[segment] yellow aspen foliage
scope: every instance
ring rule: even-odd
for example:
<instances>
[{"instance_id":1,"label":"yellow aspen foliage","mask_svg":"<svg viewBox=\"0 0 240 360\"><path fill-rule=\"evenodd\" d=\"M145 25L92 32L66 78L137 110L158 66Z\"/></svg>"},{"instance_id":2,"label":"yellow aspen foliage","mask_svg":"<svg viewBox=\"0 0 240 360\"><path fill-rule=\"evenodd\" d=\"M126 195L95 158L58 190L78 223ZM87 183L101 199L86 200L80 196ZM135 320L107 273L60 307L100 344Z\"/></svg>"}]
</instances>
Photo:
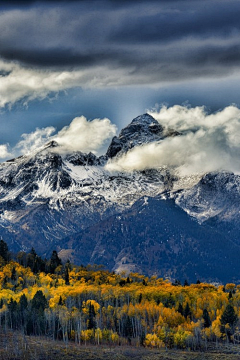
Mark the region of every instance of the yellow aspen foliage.
<instances>
[{"instance_id":1,"label":"yellow aspen foliage","mask_svg":"<svg viewBox=\"0 0 240 360\"><path fill-rule=\"evenodd\" d=\"M102 330L102 336L104 340L109 341L111 338L111 331L105 328Z\"/></svg>"},{"instance_id":2,"label":"yellow aspen foliage","mask_svg":"<svg viewBox=\"0 0 240 360\"><path fill-rule=\"evenodd\" d=\"M181 328L179 328L176 333L175 333L173 337L174 337L174 343L178 348L182 348L183 349L187 347L187 341L190 337L192 332L184 330Z\"/></svg>"},{"instance_id":3,"label":"yellow aspen foliage","mask_svg":"<svg viewBox=\"0 0 240 360\"><path fill-rule=\"evenodd\" d=\"M205 340L205 337L208 341L209 340L211 339L213 334L214 334L212 327L210 327L208 328L202 329L202 336Z\"/></svg>"},{"instance_id":4,"label":"yellow aspen foliage","mask_svg":"<svg viewBox=\"0 0 240 360\"><path fill-rule=\"evenodd\" d=\"M71 340L75 340L75 331L73 330L71 330L70 334L70 338Z\"/></svg>"},{"instance_id":5,"label":"yellow aspen foliage","mask_svg":"<svg viewBox=\"0 0 240 360\"><path fill-rule=\"evenodd\" d=\"M82 330L81 333L81 340L85 342L85 343L93 338L94 333L92 329L88 329L86 330Z\"/></svg>"},{"instance_id":6,"label":"yellow aspen foliage","mask_svg":"<svg viewBox=\"0 0 240 360\"><path fill-rule=\"evenodd\" d=\"M95 340L98 345L99 345L101 341L103 336L102 337L102 332L100 328L97 328L95 331Z\"/></svg>"},{"instance_id":7,"label":"yellow aspen foliage","mask_svg":"<svg viewBox=\"0 0 240 360\"><path fill-rule=\"evenodd\" d=\"M217 338L220 338L222 335L221 330L220 332L221 326L220 316L219 315L216 319L216 321L215 319L212 323L211 329L212 327L212 331Z\"/></svg>"},{"instance_id":8,"label":"yellow aspen foliage","mask_svg":"<svg viewBox=\"0 0 240 360\"><path fill-rule=\"evenodd\" d=\"M110 334L111 340L111 342L115 344L117 344L119 341L119 335L115 332L111 331L111 336Z\"/></svg>"},{"instance_id":9,"label":"yellow aspen foliage","mask_svg":"<svg viewBox=\"0 0 240 360\"><path fill-rule=\"evenodd\" d=\"M175 327L179 325L185 321L184 317L173 308L167 308L163 307L161 313L162 314L159 318L159 319L162 318L162 322L166 324L170 327Z\"/></svg>"},{"instance_id":10,"label":"yellow aspen foliage","mask_svg":"<svg viewBox=\"0 0 240 360\"><path fill-rule=\"evenodd\" d=\"M85 302L83 302L83 309L82 309L85 314L88 314L89 310L90 303L94 308L95 313L97 313L99 311L100 307L100 305L94 300L88 299L90 300L88 300Z\"/></svg>"},{"instance_id":11,"label":"yellow aspen foliage","mask_svg":"<svg viewBox=\"0 0 240 360\"><path fill-rule=\"evenodd\" d=\"M153 334L148 334L146 335L145 344L146 346L154 348L160 348L165 346L162 340L161 341L155 333Z\"/></svg>"},{"instance_id":12,"label":"yellow aspen foliage","mask_svg":"<svg viewBox=\"0 0 240 360\"><path fill-rule=\"evenodd\" d=\"M165 326L158 326L154 328L155 334L157 334L158 338L163 342L164 342L166 338L167 330L165 327Z\"/></svg>"},{"instance_id":13,"label":"yellow aspen foliage","mask_svg":"<svg viewBox=\"0 0 240 360\"><path fill-rule=\"evenodd\" d=\"M226 283L225 289L229 291L233 291L235 289L236 285L233 283L228 283L227 285Z\"/></svg>"}]
</instances>

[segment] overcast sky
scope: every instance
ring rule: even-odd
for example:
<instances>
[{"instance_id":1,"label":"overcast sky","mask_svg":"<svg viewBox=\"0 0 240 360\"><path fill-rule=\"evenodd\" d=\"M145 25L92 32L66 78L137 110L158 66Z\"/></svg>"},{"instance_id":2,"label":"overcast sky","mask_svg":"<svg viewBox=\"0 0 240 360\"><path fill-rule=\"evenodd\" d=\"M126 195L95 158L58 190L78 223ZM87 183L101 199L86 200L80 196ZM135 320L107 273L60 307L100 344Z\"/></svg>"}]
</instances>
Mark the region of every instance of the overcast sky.
<instances>
[{"instance_id":1,"label":"overcast sky","mask_svg":"<svg viewBox=\"0 0 240 360\"><path fill-rule=\"evenodd\" d=\"M210 113L234 103L239 107L240 81L240 1L197 0L185 1L129 0L35 1L0 1L0 143L6 147L0 147L0 157L4 152L12 153L12 148L22 139L21 134L35 132L36 127L40 129L54 127L57 132L71 123L74 118L84 116L89 120L107 118L120 129L128 123L136 116L164 103L170 105L188 103L193 106L205 105ZM107 133L113 135L112 126Z\"/></svg>"}]
</instances>

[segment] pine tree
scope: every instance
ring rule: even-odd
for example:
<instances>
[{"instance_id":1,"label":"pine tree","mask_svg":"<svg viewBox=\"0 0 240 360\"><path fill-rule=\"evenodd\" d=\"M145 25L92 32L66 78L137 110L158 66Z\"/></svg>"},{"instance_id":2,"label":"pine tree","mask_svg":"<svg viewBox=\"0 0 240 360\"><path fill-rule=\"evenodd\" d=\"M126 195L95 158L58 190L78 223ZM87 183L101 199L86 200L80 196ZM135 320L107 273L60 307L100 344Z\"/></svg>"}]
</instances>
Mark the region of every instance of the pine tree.
<instances>
[{"instance_id":1,"label":"pine tree","mask_svg":"<svg viewBox=\"0 0 240 360\"><path fill-rule=\"evenodd\" d=\"M203 315L204 325L203 323L204 328L209 328L211 326L211 322L209 314L207 309L204 309L203 311Z\"/></svg>"},{"instance_id":2,"label":"pine tree","mask_svg":"<svg viewBox=\"0 0 240 360\"><path fill-rule=\"evenodd\" d=\"M40 290L38 290L34 296L31 303L33 309L35 309L43 312L44 310L47 306L47 300L42 291Z\"/></svg>"},{"instance_id":3,"label":"pine tree","mask_svg":"<svg viewBox=\"0 0 240 360\"><path fill-rule=\"evenodd\" d=\"M176 279L175 282L172 283L173 286L181 286L181 284L180 280Z\"/></svg>"},{"instance_id":4,"label":"pine tree","mask_svg":"<svg viewBox=\"0 0 240 360\"><path fill-rule=\"evenodd\" d=\"M28 307L28 303L27 298L25 294L21 295L19 302L19 306L21 311L23 311Z\"/></svg>"},{"instance_id":5,"label":"pine tree","mask_svg":"<svg viewBox=\"0 0 240 360\"><path fill-rule=\"evenodd\" d=\"M184 312L183 307L181 303L179 303L177 311L178 311L182 316Z\"/></svg>"},{"instance_id":6,"label":"pine tree","mask_svg":"<svg viewBox=\"0 0 240 360\"><path fill-rule=\"evenodd\" d=\"M38 290L34 296L31 302L31 308L29 312L29 317L28 317L26 329L28 334L41 335L44 333L45 329L45 316L44 311L48 304L46 298L41 290Z\"/></svg>"},{"instance_id":7,"label":"pine tree","mask_svg":"<svg viewBox=\"0 0 240 360\"><path fill-rule=\"evenodd\" d=\"M50 260L49 270L51 274L54 274L55 271L58 266L62 265L61 259L58 256L57 251L54 250L52 253Z\"/></svg>"},{"instance_id":8,"label":"pine tree","mask_svg":"<svg viewBox=\"0 0 240 360\"><path fill-rule=\"evenodd\" d=\"M27 256L27 266L30 267L30 268L35 274L34 268L37 255L36 252L32 246L32 248L30 252Z\"/></svg>"},{"instance_id":9,"label":"pine tree","mask_svg":"<svg viewBox=\"0 0 240 360\"><path fill-rule=\"evenodd\" d=\"M11 279L14 283L17 279L17 275L15 266L13 266L11 274Z\"/></svg>"},{"instance_id":10,"label":"pine tree","mask_svg":"<svg viewBox=\"0 0 240 360\"><path fill-rule=\"evenodd\" d=\"M229 340L231 339L231 335L233 335L235 331L236 326L238 319L238 317L232 305L230 304L228 304L220 319L221 323L221 332L226 334L227 335ZM226 326L227 325L229 326Z\"/></svg>"},{"instance_id":11,"label":"pine tree","mask_svg":"<svg viewBox=\"0 0 240 360\"><path fill-rule=\"evenodd\" d=\"M10 260L10 257L7 244L8 243L4 242L1 238L0 243L0 255L3 259L3 260L7 262L8 261Z\"/></svg>"},{"instance_id":12,"label":"pine tree","mask_svg":"<svg viewBox=\"0 0 240 360\"><path fill-rule=\"evenodd\" d=\"M65 267L66 265L71 272L72 269L72 265L69 259L66 261Z\"/></svg>"},{"instance_id":13,"label":"pine tree","mask_svg":"<svg viewBox=\"0 0 240 360\"><path fill-rule=\"evenodd\" d=\"M65 277L65 284L68 285L70 284L69 279L69 271L67 266L65 266L64 279Z\"/></svg>"},{"instance_id":14,"label":"pine tree","mask_svg":"<svg viewBox=\"0 0 240 360\"><path fill-rule=\"evenodd\" d=\"M59 299L58 305L62 306L63 305L63 301L61 295Z\"/></svg>"},{"instance_id":15,"label":"pine tree","mask_svg":"<svg viewBox=\"0 0 240 360\"><path fill-rule=\"evenodd\" d=\"M124 329L125 337L127 337L129 345L131 344L131 340L133 333L133 329L131 320L129 316L127 316Z\"/></svg>"},{"instance_id":16,"label":"pine tree","mask_svg":"<svg viewBox=\"0 0 240 360\"><path fill-rule=\"evenodd\" d=\"M188 315L191 319L191 312L190 307L188 302L187 302L183 312L184 317L187 319Z\"/></svg>"},{"instance_id":17,"label":"pine tree","mask_svg":"<svg viewBox=\"0 0 240 360\"><path fill-rule=\"evenodd\" d=\"M9 317L9 324L11 329L16 329L17 327L17 302L11 298L9 304L8 303Z\"/></svg>"},{"instance_id":18,"label":"pine tree","mask_svg":"<svg viewBox=\"0 0 240 360\"><path fill-rule=\"evenodd\" d=\"M28 321L29 316L28 312L28 302L27 298L25 294L23 294L20 298L18 305L19 310L20 320L22 326L24 330L24 334L26 331L26 325Z\"/></svg>"},{"instance_id":19,"label":"pine tree","mask_svg":"<svg viewBox=\"0 0 240 360\"><path fill-rule=\"evenodd\" d=\"M91 302L90 301L89 308L88 323L88 329L95 329L96 327L95 317L96 315L94 308L94 304L93 306Z\"/></svg>"}]
</instances>

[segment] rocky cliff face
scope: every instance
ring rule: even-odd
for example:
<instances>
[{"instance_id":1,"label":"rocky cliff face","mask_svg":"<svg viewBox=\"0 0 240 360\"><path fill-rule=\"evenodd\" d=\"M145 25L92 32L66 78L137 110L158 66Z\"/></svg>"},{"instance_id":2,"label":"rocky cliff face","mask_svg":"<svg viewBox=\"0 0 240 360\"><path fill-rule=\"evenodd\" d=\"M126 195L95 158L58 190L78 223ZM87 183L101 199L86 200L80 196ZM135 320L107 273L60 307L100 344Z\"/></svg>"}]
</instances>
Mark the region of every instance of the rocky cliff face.
<instances>
[{"instance_id":1,"label":"rocky cliff face","mask_svg":"<svg viewBox=\"0 0 240 360\"><path fill-rule=\"evenodd\" d=\"M183 181L171 173L171 169L162 168L130 173L108 172L105 167L107 161L119 157L133 147L152 142L158 142L169 136L182 136L178 133L166 130L147 113L136 118L113 139L105 156L98 157L91 153L87 154L79 152L62 155L56 142L50 142L33 154L10 160L0 165L0 234L8 243L12 250L28 250L33 246L41 255L48 255L56 247L64 257L72 257L76 263L100 262L114 270L136 270L151 274L155 273L161 276L178 277L184 276L190 278L193 273L202 278L212 271L211 279L223 279L222 274L217 269L217 258L224 260L228 255L228 264L231 264L230 258L238 252L240 176L225 172L205 174L197 180L192 178L188 181ZM232 265L233 271L237 270L238 263ZM232 249L227 252L227 245ZM222 246L218 247L221 238Z\"/></svg>"},{"instance_id":2,"label":"rocky cliff face","mask_svg":"<svg viewBox=\"0 0 240 360\"><path fill-rule=\"evenodd\" d=\"M108 158L112 158L117 155L119 156L136 146L151 142L156 141L163 139L164 135L164 129L153 117L148 114L143 115L139 116L132 121L128 126L121 131L118 137L114 137L108 149L106 154Z\"/></svg>"}]
</instances>

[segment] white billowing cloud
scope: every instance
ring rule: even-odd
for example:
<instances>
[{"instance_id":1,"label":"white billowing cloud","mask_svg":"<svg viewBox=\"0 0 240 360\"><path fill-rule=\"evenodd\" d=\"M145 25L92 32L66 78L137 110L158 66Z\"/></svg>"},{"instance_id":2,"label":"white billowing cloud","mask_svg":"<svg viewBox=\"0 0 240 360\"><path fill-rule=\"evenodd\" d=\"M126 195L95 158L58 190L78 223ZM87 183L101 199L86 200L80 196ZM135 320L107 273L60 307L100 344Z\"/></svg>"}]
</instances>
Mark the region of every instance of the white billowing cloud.
<instances>
[{"instance_id":1,"label":"white billowing cloud","mask_svg":"<svg viewBox=\"0 0 240 360\"><path fill-rule=\"evenodd\" d=\"M103 86L115 86L119 85L119 80L126 76L122 70L117 71L113 69L108 69L104 66L97 66L92 69L91 68L82 70L76 68L66 71L48 70L44 69L30 68L23 67L17 63L0 60L0 109L7 105L10 106L21 100L26 104L30 101L37 99L41 100L47 97L51 92L56 93L76 87L95 88L100 88Z\"/></svg>"},{"instance_id":2,"label":"white billowing cloud","mask_svg":"<svg viewBox=\"0 0 240 360\"><path fill-rule=\"evenodd\" d=\"M182 133L179 136L166 138L160 142L156 142L136 147L118 159L112 161L107 164L107 170L127 171L140 170L153 168L170 167L178 174L182 176L186 176L194 174L201 174L212 171L219 170L226 170L240 173L240 110L235 106L230 106L214 114L208 115L205 111L204 107L191 108L183 106L175 106L168 108L164 106L157 112L149 112L166 128L172 128Z\"/></svg>"},{"instance_id":3,"label":"white billowing cloud","mask_svg":"<svg viewBox=\"0 0 240 360\"><path fill-rule=\"evenodd\" d=\"M21 154L25 154L32 153L43 146L47 141L49 141L52 135L56 130L54 127L48 127L40 129L38 128L33 132L29 133L25 133L21 135L22 140L19 141L15 147L15 151L20 149Z\"/></svg>"},{"instance_id":4,"label":"white billowing cloud","mask_svg":"<svg viewBox=\"0 0 240 360\"><path fill-rule=\"evenodd\" d=\"M0 158L2 159L11 157L12 155L8 150L8 146L7 144L3 144L1 145L0 146Z\"/></svg>"},{"instance_id":5,"label":"white billowing cloud","mask_svg":"<svg viewBox=\"0 0 240 360\"><path fill-rule=\"evenodd\" d=\"M96 153L100 152L106 141L114 136L117 130L116 126L107 118L101 119L95 119L89 122L84 116L73 118L70 125L63 127L58 133L54 135L57 130L53 127L48 127L40 129L38 128L33 132L20 135L22 138L13 149L15 156L22 154L31 154L38 150L49 141L54 140L58 142L59 146L54 149L55 152L62 153L70 153L74 151L90 152Z\"/></svg>"},{"instance_id":6,"label":"white billowing cloud","mask_svg":"<svg viewBox=\"0 0 240 360\"><path fill-rule=\"evenodd\" d=\"M240 116L240 109L233 105L225 108L224 109L212 114L207 114L204 106L198 106L194 108L187 106L176 105L169 108L163 105L159 111L154 110L147 112L151 115L164 126L180 131L185 131L201 129L207 129L222 126L227 126L229 122L233 123L238 123Z\"/></svg>"},{"instance_id":7,"label":"white billowing cloud","mask_svg":"<svg viewBox=\"0 0 240 360\"><path fill-rule=\"evenodd\" d=\"M117 130L116 126L112 124L110 120L106 118L102 119L96 119L89 121L83 116L74 118L69 126L65 126L54 138L60 146L60 151L67 152L77 151L90 152L96 153L99 149L100 150L107 140L111 138L115 135Z\"/></svg>"},{"instance_id":8,"label":"white billowing cloud","mask_svg":"<svg viewBox=\"0 0 240 360\"><path fill-rule=\"evenodd\" d=\"M0 76L0 107L3 107L7 105L11 105L20 100L24 99L26 102L37 98L42 99L46 97L51 92L56 92L80 85L83 74L81 71L56 71L25 68L14 62L10 62L0 61L0 71L4 74Z\"/></svg>"}]
</instances>

